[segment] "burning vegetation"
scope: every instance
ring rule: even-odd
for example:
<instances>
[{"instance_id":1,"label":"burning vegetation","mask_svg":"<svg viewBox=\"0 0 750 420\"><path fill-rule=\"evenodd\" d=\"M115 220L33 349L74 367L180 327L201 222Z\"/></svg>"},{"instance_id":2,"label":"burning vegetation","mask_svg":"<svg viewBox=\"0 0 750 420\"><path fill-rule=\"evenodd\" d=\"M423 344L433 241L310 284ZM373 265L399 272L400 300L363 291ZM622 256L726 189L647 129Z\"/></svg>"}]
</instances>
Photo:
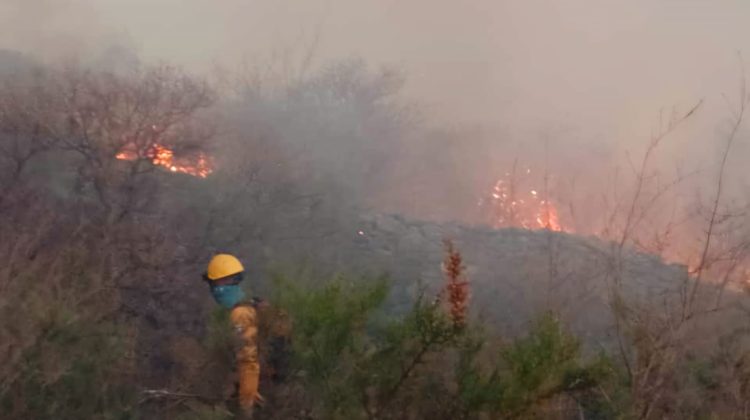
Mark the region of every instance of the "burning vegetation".
<instances>
[{"instance_id":1,"label":"burning vegetation","mask_svg":"<svg viewBox=\"0 0 750 420\"><path fill-rule=\"evenodd\" d=\"M488 197L482 199L479 204L486 214L489 224L495 228L515 227L532 230L543 229L570 232L570 229L563 227L560 221L557 206L550 198L546 186L542 192L529 186L532 170L527 168L519 176L515 163L511 172L506 172L503 177L497 180Z\"/></svg>"},{"instance_id":2,"label":"burning vegetation","mask_svg":"<svg viewBox=\"0 0 750 420\"><path fill-rule=\"evenodd\" d=\"M125 148L116 154L116 158L120 160L134 161L140 159L144 159L150 161L153 165L162 167L172 172L178 173L182 173L201 178L205 178L213 172L213 167L212 160L208 155L203 152L199 152L191 156L180 157L176 156L173 150L156 143L141 153L132 145Z\"/></svg>"},{"instance_id":3,"label":"burning vegetation","mask_svg":"<svg viewBox=\"0 0 750 420\"><path fill-rule=\"evenodd\" d=\"M554 415L565 410L576 417L675 417L674 401L710 401L703 406L682 408L677 416L711 413L722 419L747 408L750 392L716 384L748 384L746 319L719 306L730 275L745 271L746 236L727 242L725 233L742 233L741 218L729 219L720 211L725 201L718 190L707 212L709 227L691 277L680 275L679 290L654 306L638 295L619 292L653 285L665 269L656 258L631 258L630 248L653 229L644 222L662 190L651 194L646 157L632 199L620 206L617 245L583 259L574 235L540 235L532 232L489 232L484 246L477 240L467 241L467 260L449 243L443 265L444 281L439 305L428 304L403 293L432 269L437 276L439 253L426 248L444 233L464 230L388 221L378 229L356 231L369 259L340 258L358 255L345 233L358 221L360 207L347 205L357 199L353 188L331 195L339 184L310 181L324 165L295 165L295 153L277 153L290 159L282 162L260 154L253 137L230 152L242 165L222 165L229 182L217 193L216 183L197 182L188 190L143 173L159 169L206 179L215 169L212 157L200 147L207 136L193 128L210 126L197 118L215 99L205 85L168 69L155 69L132 75L61 72L28 91L19 83L0 86L0 164L1 265L0 315L31 314L0 328L0 353L12 355L0 371L0 403L12 418L82 418L139 416L164 419L183 407L122 396L137 395L141 383L184 384L186 390L175 397L213 395L225 378L215 351L198 341L206 315L192 282L180 281L182 275L198 277L208 252L228 246L257 259L253 267L315 255L316 271L392 267L404 270L396 297L413 308L402 318L381 316L391 309L387 287L367 281L333 282L317 290L282 288L279 301L294 318L293 356L303 375L294 375L287 386L300 394L285 394L273 412L276 418L291 418L284 413L320 412L319 418L402 418L406 408L412 418L566 418ZM492 227L571 232L573 207L561 221L559 202L570 199L543 177L515 165L489 188L480 205ZM487 299L504 313L486 320L503 328L532 310L523 297L543 299L545 307L586 308L578 289L596 298L596 307L579 315L617 328L617 346L603 363L580 356L578 341L561 327L564 318L546 317L523 338L482 336L471 306ZM349 78L331 77L312 85L348 106ZM321 108L320 138L339 138L351 143L350 131L335 137L352 115L330 125L330 108ZM694 337L706 335L697 321L723 346L696 353ZM280 127L301 120L307 130L310 120L295 115L272 121ZM606 294L576 278L599 280ZM187 368L152 372L165 362ZM536 237L535 246L517 246L519 239ZM691 385L696 366L701 367L700 384ZM707 284L711 278L727 279L720 288ZM290 166L301 167L298 177L287 177ZM393 239L394 246L381 246L377 238ZM69 189L53 178L73 179ZM205 410L223 410L224 399ZM229 127L260 138L244 126ZM437 383L446 398L434 399ZM43 166L66 153L59 165ZM476 277L475 266L492 276ZM559 290L572 284L569 299ZM243 161L242 152L262 157ZM345 80L347 89L329 89ZM265 120L241 114L243 121ZM703 315L724 316L716 323ZM225 334L207 343L224 343ZM372 106L358 118L370 118ZM472 283L466 275L471 260ZM41 357L54 354L53 364ZM510 243L496 239L506 233ZM726 265L726 276L715 275ZM579 233L591 228L575 225ZM473 197L462 201L474 207Z\"/></svg>"}]
</instances>

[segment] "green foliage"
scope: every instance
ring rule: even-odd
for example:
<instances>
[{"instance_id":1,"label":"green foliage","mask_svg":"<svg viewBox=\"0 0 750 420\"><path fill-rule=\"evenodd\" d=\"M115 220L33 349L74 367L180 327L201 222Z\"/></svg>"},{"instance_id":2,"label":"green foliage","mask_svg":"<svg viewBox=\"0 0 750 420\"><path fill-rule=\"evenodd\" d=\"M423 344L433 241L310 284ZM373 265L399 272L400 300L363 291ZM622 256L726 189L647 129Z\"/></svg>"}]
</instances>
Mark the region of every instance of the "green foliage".
<instances>
[{"instance_id":1,"label":"green foliage","mask_svg":"<svg viewBox=\"0 0 750 420\"><path fill-rule=\"evenodd\" d=\"M541 318L528 336L517 341L502 351L502 357L508 369L504 378L504 404L511 409L522 407L535 400L545 398L549 394L553 394L567 386L568 382L572 382L578 368L578 359L579 343L575 338L563 332L557 320L549 315Z\"/></svg>"},{"instance_id":2,"label":"green foliage","mask_svg":"<svg viewBox=\"0 0 750 420\"><path fill-rule=\"evenodd\" d=\"M370 358L364 366L367 373L365 380L377 388L381 404L394 400L398 392L402 391L411 375L425 362L425 358L431 353L457 341L463 332L459 329L455 328L448 316L438 305L425 303L423 299L417 299L411 311L402 318L392 320L373 332L375 339L375 348L372 352Z\"/></svg>"},{"instance_id":3,"label":"green foliage","mask_svg":"<svg viewBox=\"0 0 750 420\"><path fill-rule=\"evenodd\" d=\"M313 401L299 410L314 413L316 418L399 418L413 416L421 418L474 418L484 415L511 417L532 416L554 399L574 401L573 397L580 398L584 409L594 408L601 398L594 388L608 380L612 368L604 357L587 363L581 356L579 342L562 328L558 320L551 315L542 316L527 336L503 345L490 346L488 337L483 330L472 326L456 327L443 305L418 298L409 313L402 317L390 318L384 316L388 289L385 281L351 281L340 277L317 288L303 288L284 282L277 302L287 310L293 321L293 347L297 381L307 397L298 401Z\"/></svg>"},{"instance_id":4,"label":"green foliage","mask_svg":"<svg viewBox=\"0 0 750 420\"><path fill-rule=\"evenodd\" d=\"M354 407L358 404L359 396L352 391L361 388L359 368L371 350L372 345L367 334L374 313L385 301L388 289L385 281L377 281L371 284L347 282L343 278L315 290L304 290L282 281L283 288L287 291L279 296L279 303L289 314L294 325L293 346L294 352L293 363L298 370L304 373L305 382L316 395L323 410L333 416L350 416Z\"/></svg>"},{"instance_id":5,"label":"green foliage","mask_svg":"<svg viewBox=\"0 0 750 420\"><path fill-rule=\"evenodd\" d=\"M459 356L455 371L458 390L458 396L459 402L465 412L479 412L498 403L499 399L503 392L503 385L500 380L499 372L493 367L488 367L480 361L481 355L487 344L484 337L478 335L474 336L467 336L459 349Z\"/></svg>"},{"instance_id":6,"label":"green foliage","mask_svg":"<svg viewBox=\"0 0 750 420\"><path fill-rule=\"evenodd\" d=\"M564 331L558 319L549 313L540 318L527 336L516 341L501 352L504 369L500 382L503 391L500 403L503 410L512 413L523 413L558 395L589 389L606 379L608 374L608 361L603 357L589 364L583 364L580 355L580 343L575 337Z\"/></svg>"},{"instance_id":7,"label":"green foliage","mask_svg":"<svg viewBox=\"0 0 750 420\"><path fill-rule=\"evenodd\" d=\"M601 411L598 406L603 404L602 396L595 391L596 386L608 382L612 374L610 362L604 355L586 363L581 356L579 342L562 328L558 320L551 314L545 314L537 320L526 336L500 346L500 352L493 363L481 358L482 351L496 350L496 347L488 348L485 335L479 334L469 337L462 343L456 374L463 415L470 417L470 413L491 412L506 418L529 417L543 417L541 413L549 402L569 400L574 401L587 412L594 410Z\"/></svg>"}]
</instances>

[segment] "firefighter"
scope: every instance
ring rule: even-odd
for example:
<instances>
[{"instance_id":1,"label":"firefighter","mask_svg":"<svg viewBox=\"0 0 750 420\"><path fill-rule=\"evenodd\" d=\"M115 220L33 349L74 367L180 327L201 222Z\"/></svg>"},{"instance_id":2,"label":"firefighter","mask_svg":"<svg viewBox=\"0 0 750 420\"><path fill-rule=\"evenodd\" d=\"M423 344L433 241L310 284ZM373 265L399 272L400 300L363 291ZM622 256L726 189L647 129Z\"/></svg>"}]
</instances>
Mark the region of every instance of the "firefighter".
<instances>
[{"instance_id":1,"label":"firefighter","mask_svg":"<svg viewBox=\"0 0 750 420\"><path fill-rule=\"evenodd\" d=\"M244 267L236 257L228 254L216 254L209 263L204 278L209 285L212 296L218 304L230 310L230 320L237 338L236 357L236 366L239 379L238 394L239 405L244 414L250 417L256 405L264 401L259 391L260 366L258 344L258 317L255 305L246 301L244 292L240 286L244 273Z\"/></svg>"}]
</instances>

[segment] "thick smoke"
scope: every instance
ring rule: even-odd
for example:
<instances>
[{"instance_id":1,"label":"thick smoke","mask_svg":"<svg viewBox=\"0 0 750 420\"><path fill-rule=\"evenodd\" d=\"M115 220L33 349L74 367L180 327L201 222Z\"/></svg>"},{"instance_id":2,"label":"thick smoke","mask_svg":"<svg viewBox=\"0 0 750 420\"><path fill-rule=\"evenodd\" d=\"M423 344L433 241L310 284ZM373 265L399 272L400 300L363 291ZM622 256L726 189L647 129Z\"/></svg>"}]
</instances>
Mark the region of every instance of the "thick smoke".
<instances>
[{"instance_id":1,"label":"thick smoke","mask_svg":"<svg viewBox=\"0 0 750 420\"><path fill-rule=\"evenodd\" d=\"M706 190L713 184L721 144L738 97L743 71L738 52L750 51L747 24L750 7L742 1L688 2L639 0L628 2L577 0L561 3L550 0L438 2L422 0L403 2L324 0L301 2L288 1L123 0L5 0L0 7L0 47L51 61L76 59L117 68L141 59L146 62L168 61L213 78L220 67L230 78L250 72L280 83L320 80L339 60L359 56L374 74L381 63L402 72L406 82L397 94L401 105L416 108L417 131L389 132L380 140L374 132L365 133L356 147L358 157L323 162L342 179L359 180L358 170L386 166L376 184L350 186L373 198L369 204L426 218L476 220L476 201L516 162L550 175L554 189L578 207L584 221L605 209L589 207L616 182L626 183L653 133L661 131L673 115L682 115L703 99L701 109L662 144L652 164L664 180L700 171L683 195ZM298 118L285 135L305 139L314 156L339 156L351 150L351 127L344 127L334 136L305 135L305 124ZM736 157L747 153L747 142L738 141L731 157L728 191L739 198L748 179ZM362 164L368 147L377 149L372 162Z\"/></svg>"}]
</instances>

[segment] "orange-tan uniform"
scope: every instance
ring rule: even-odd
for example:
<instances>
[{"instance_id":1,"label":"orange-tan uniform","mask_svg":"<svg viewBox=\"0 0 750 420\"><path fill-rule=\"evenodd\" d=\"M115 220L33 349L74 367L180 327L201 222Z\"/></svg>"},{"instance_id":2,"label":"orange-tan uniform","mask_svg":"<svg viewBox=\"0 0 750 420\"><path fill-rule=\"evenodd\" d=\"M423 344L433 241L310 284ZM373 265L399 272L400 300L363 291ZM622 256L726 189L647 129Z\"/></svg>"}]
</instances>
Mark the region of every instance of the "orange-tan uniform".
<instances>
[{"instance_id":1,"label":"orange-tan uniform","mask_svg":"<svg viewBox=\"0 0 750 420\"><path fill-rule=\"evenodd\" d=\"M238 345L236 351L236 360L239 379L239 390L238 394L240 407L247 412L251 411L255 404L263 399L259 393L260 364L257 340L258 336L258 323L256 309L249 305L237 305L231 311L230 318L238 339Z\"/></svg>"}]
</instances>

